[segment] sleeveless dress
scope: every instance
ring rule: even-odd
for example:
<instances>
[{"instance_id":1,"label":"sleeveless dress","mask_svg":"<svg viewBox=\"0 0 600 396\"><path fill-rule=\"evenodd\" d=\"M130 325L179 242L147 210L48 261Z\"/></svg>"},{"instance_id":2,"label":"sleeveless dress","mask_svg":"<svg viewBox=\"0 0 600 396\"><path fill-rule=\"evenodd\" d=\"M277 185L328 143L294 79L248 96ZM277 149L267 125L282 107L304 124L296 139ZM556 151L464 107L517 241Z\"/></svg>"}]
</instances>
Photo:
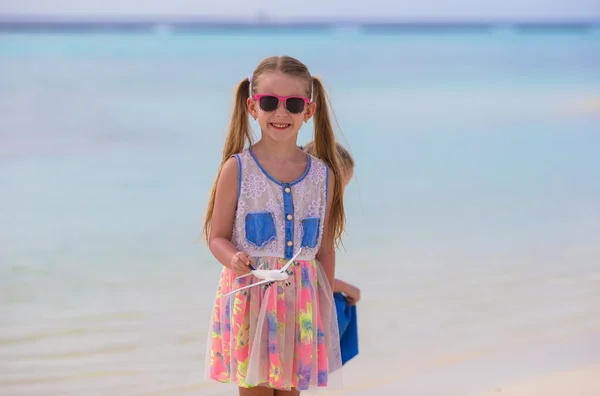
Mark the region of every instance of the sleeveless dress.
<instances>
[{"instance_id":1,"label":"sleeveless dress","mask_svg":"<svg viewBox=\"0 0 600 396\"><path fill-rule=\"evenodd\" d=\"M254 286L223 298L226 293L261 280L251 275L238 280L233 271L224 266L221 274L210 324L207 352L206 376L211 379L244 387L264 386L282 390L341 386L341 355L336 309L332 291L323 269L315 256L321 245L327 203L329 168L322 160L309 155L306 170L300 178L290 183L281 183L267 173L258 161L250 147L235 156L238 163L238 198L232 234L232 245L253 257L257 267L262 265L262 269L279 269L301 249L299 256L288 269L289 279L269 285Z\"/></svg>"}]
</instances>

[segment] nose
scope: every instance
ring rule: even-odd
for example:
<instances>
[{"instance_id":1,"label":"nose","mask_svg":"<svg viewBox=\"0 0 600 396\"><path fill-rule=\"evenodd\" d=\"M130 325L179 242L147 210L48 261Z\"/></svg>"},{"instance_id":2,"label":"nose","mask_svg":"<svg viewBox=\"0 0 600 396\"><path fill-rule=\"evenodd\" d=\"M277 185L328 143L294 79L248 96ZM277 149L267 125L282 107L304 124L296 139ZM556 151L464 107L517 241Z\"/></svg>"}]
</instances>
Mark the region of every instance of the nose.
<instances>
[{"instance_id":1,"label":"nose","mask_svg":"<svg viewBox=\"0 0 600 396\"><path fill-rule=\"evenodd\" d=\"M276 110L275 111L275 115L279 117L284 117L289 115L289 113L286 107L285 108L285 103L282 101L280 101Z\"/></svg>"}]
</instances>

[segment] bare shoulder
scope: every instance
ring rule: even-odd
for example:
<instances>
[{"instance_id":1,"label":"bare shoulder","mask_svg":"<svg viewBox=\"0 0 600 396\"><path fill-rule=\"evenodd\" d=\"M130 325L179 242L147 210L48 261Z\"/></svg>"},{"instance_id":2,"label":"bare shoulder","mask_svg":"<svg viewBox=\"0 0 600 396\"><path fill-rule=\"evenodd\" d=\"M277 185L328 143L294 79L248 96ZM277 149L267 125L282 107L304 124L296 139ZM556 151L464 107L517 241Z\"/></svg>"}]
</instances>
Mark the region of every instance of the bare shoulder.
<instances>
[{"instance_id":1,"label":"bare shoulder","mask_svg":"<svg viewBox=\"0 0 600 396\"><path fill-rule=\"evenodd\" d=\"M231 157L223 164L217 185L217 194L219 197L219 199L224 199L228 201L237 199L238 181L238 161L235 157Z\"/></svg>"},{"instance_id":2,"label":"bare shoulder","mask_svg":"<svg viewBox=\"0 0 600 396\"><path fill-rule=\"evenodd\" d=\"M237 187L238 169L238 161L236 157L231 157L223 164L223 168L221 170L221 174L219 177L219 184L223 183L228 185L234 183Z\"/></svg>"},{"instance_id":3,"label":"bare shoulder","mask_svg":"<svg viewBox=\"0 0 600 396\"><path fill-rule=\"evenodd\" d=\"M225 178L228 180L234 178L237 182L238 170L238 159L233 156L232 156L224 163L221 172L221 178Z\"/></svg>"}]
</instances>

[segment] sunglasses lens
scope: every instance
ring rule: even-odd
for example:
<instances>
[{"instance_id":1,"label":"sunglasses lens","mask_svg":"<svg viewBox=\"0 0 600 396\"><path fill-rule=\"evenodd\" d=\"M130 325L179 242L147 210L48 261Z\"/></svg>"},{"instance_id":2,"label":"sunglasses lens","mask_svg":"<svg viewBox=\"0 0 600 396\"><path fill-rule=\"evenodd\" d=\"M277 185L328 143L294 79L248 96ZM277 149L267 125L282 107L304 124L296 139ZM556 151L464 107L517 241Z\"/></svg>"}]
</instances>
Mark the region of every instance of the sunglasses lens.
<instances>
[{"instance_id":1,"label":"sunglasses lens","mask_svg":"<svg viewBox=\"0 0 600 396\"><path fill-rule=\"evenodd\" d=\"M279 104L279 100L276 96L266 95L260 97L259 101L259 105L262 110L266 112L270 112L274 111L278 108ZM286 109L291 113L296 114L303 112L305 107L305 101L301 98L287 98L285 105Z\"/></svg>"},{"instance_id":2,"label":"sunglasses lens","mask_svg":"<svg viewBox=\"0 0 600 396\"><path fill-rule=\"evenodd\" d=\"M271 96L262 96L261 98L260 96L259 104L261 109L266 112L270 112L276 110L278 106L279 101L277 97Z\"/></svg>"},{"instance_id":3,"label":"sunglasses lens","mask_svg":"<svg viewBox=\"0 0 600 396\"><path fill-rule=\"evenodd\" d=\"M304 109L305 103L303 99L299 98L288 98L286 102L286 106L287 110L291 113L297 114L302 112Z\"/></svg>"}]
</instances>

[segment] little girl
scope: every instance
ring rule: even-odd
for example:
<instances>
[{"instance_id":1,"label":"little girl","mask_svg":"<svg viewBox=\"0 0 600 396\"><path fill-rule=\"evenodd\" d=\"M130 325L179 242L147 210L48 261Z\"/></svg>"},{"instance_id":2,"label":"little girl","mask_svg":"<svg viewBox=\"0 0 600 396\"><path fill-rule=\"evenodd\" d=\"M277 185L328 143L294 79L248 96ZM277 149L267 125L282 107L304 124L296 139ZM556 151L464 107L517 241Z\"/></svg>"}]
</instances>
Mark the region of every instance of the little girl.
<instances>
[{"instance_id":1,"label":"little girl","mask_svg":"<svg viewBox=\"0 0 600 396\"><path fill-rule=\"evenodd\" d=\"M320 80L310 75L306 66L294 58L283 56L264 59L250 77L238 84L234 109L216 181L211 194L205 219L204 232L213 255L223 265L212 316L207 351L207 374L212 380L237 383L240 395L297 395L301 390L332 385L332 373L339 373L341 366L340 344L332 288L335 277L335 250L345 226L343 200L344 178L336 151L335 136L331 125L325 91ZM235 291L258 280L254 275L247 276L253 268L278 269L298 253L297 258L287 270L288 279ZM305 153L296 145L300 126L314 116L315 157ZM249 116L258 122L261 130L260 140L254 144L251 136Z\"/></svg>"}]
</instances>

